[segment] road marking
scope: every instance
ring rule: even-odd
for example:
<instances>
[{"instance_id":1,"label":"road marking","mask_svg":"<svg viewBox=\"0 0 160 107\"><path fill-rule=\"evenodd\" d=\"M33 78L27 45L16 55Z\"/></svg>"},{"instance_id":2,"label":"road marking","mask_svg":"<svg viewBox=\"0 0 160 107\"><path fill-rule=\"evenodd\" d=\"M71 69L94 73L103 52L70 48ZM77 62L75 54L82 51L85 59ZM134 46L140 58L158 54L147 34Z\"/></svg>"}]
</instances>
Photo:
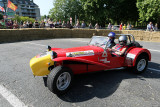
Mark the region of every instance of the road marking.
<instances>
[{"instance_id":1,"label":"road marking","mask_svg":"<svg viewBox=\"0 0 160 107\"><path fill-rule=\"evenodd\" d=\"M10 104L14 107L27 107L23 102L19 100L16 96L6 89L4 86L0 85L0 93Z\"/></svg>"},{"instance_id":2,"label":"road marking","mask_svg":"<svg viewBox=\"0 0 160 107\"><path fill-rule=\"evenodd\" d=\"M147 50L158 52L160 52L160 50L157 50L149 49Z\"/></svg>"},{"instance_id":3,"label":"road marking","mask_svg":"<svg viewBox=\"0 0 160 107\"><path fill-rule=\"evenodd\" d=\"M43 46L47 47L47 45L37 44L38 43L26 42L22 42L25 43L34 45Z\"/></svg>"},{"instance_id":4,"label":"road marking","mask_svg":"<svg viewBox=\"0 0 160 107\"><path fill-rule=\"evenodd\" d=\"M160 72L160 70L152 68L147 68L150 70L151 70L155 71Z\"/></svg>"},{"instance_id":5,"label":"road marking","mask_svg":"<svg viewBox=\"0 0 160 107\"><path fill-rule=\"evenodd\" d=\"M84 41L84 39L75 40L71 39L67 39L74 42L74 41L77 42L75 41L82 42L88 43L90 41Z\"/></svg>"}]
</instances>

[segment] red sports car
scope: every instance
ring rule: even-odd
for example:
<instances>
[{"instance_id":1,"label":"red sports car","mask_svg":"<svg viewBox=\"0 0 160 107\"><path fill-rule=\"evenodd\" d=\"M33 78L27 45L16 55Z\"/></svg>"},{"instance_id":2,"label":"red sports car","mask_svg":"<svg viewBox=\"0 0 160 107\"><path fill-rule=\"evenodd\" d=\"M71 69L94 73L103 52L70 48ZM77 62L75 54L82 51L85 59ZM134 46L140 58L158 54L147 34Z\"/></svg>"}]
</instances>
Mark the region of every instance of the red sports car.
<instances>
[{"instance_id":1,"label":"red sports car","mask_svg":"<svg viewBox=\"0 0 160 107\"><path fill-rule=\"evenodd\" d=\"M114 69L123 67L126 68L130 68L131 71L137 73L141 73L145 71L147 67L148 63L151 59L151 55L149 51L149 50L142 48L138 42L135 42L134 36L129 34L124 35L129 38L127 46L128 46L127 50L126 51L123 55L118 57L111 54L111 53L107 47L107 44L109 40L109 38L104 36L93 36L91 40L88 45L89 46L76 47L64 49L58 48L52 48L48 45L48 51L47 51L36 56L30 60L30 66L32 70L34 76L46 76L47 74L47 86L49 90L58 95L63 94L68 91L72 84L74 75L77 74L92 72L106 70ZM122 34L116 34L119 36Z\"/></svg>"}]
</instances>

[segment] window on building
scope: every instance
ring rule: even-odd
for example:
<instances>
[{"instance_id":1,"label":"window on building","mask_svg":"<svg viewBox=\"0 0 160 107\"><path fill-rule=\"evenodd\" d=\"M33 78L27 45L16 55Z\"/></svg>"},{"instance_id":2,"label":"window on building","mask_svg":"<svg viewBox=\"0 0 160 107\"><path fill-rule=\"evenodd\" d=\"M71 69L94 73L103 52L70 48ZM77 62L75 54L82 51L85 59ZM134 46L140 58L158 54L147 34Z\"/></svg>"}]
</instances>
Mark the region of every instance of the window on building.
<instances>
[{"instance_id":1,"label":"window on building","mask_svg":"<svg viewBox=\"0 0 160 107\"><path fill-rule=\"evenodd\" d=\"M4 4L2 3L0 3L0 6L4 7Z\"/></svg>"},{"instance_id":2,"label":"window on building","mask_svg":"<svg viewBox=\"0 0 160 107\"><path fill-rule=\"evenodd\" d=\"M22 5L22 1L18 1L21 3Z\"/></svg>"},{"instance_id":3,"label":"window on building","mask_svg":"<svg viewBox=\"0 0 160 107\"><path fill-rule=\"evenodd\" d=\"M25 3L26 4L28 5L28 2L26 0Z\"/></svg>"},{"instance_id":4,"label":"window on building","mask_svg":"<svg viewBox=\"0 0 160 107\"><path fill-rule=\"evenodd\" d=\"M15 0L13 0L13 3L17 3L17 1Z\"/></svg>"}]
</instances>

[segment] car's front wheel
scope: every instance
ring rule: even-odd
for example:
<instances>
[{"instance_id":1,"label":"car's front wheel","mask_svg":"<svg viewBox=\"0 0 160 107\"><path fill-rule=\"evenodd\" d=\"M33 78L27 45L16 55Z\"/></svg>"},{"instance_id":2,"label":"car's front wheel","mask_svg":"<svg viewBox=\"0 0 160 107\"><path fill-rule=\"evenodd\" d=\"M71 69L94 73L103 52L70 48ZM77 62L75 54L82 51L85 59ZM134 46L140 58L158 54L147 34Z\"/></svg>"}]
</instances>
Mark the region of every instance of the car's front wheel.
<instances>
[{"instance_id":1,"label":"car's front wheel","mask_svg":"<svg viewBox=\"0 0 160 107\"><path fill-rule=\"evenodd\" d=\"M67 92L71 86L73 81L73 75L72 71L68 68L62 66L59 66L55 67L55 68L51 70L50 75L49 73L47 81L47 85L49 89L49 90L58 95L63 94Z\"/></svg>"}]
</instances>

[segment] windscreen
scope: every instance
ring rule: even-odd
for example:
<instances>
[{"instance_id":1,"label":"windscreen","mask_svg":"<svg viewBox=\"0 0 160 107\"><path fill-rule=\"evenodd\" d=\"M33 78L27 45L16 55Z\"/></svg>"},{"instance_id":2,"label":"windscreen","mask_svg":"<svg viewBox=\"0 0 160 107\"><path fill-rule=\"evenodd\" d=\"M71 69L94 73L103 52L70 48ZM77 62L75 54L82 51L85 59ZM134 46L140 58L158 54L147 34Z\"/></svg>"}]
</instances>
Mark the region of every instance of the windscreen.
<instances>
[{"instance_id":1,"label":"windscreen","mask_svg":"<svg viewBox=\"0 0 160 107\"><path fill-rule=\"evenodd\" d=\"M109 38L104 36L93 36L89 44L90 45L99 46L103 48L105 48L106 45L109 40Z\"/></svg>"}]
</instances>

